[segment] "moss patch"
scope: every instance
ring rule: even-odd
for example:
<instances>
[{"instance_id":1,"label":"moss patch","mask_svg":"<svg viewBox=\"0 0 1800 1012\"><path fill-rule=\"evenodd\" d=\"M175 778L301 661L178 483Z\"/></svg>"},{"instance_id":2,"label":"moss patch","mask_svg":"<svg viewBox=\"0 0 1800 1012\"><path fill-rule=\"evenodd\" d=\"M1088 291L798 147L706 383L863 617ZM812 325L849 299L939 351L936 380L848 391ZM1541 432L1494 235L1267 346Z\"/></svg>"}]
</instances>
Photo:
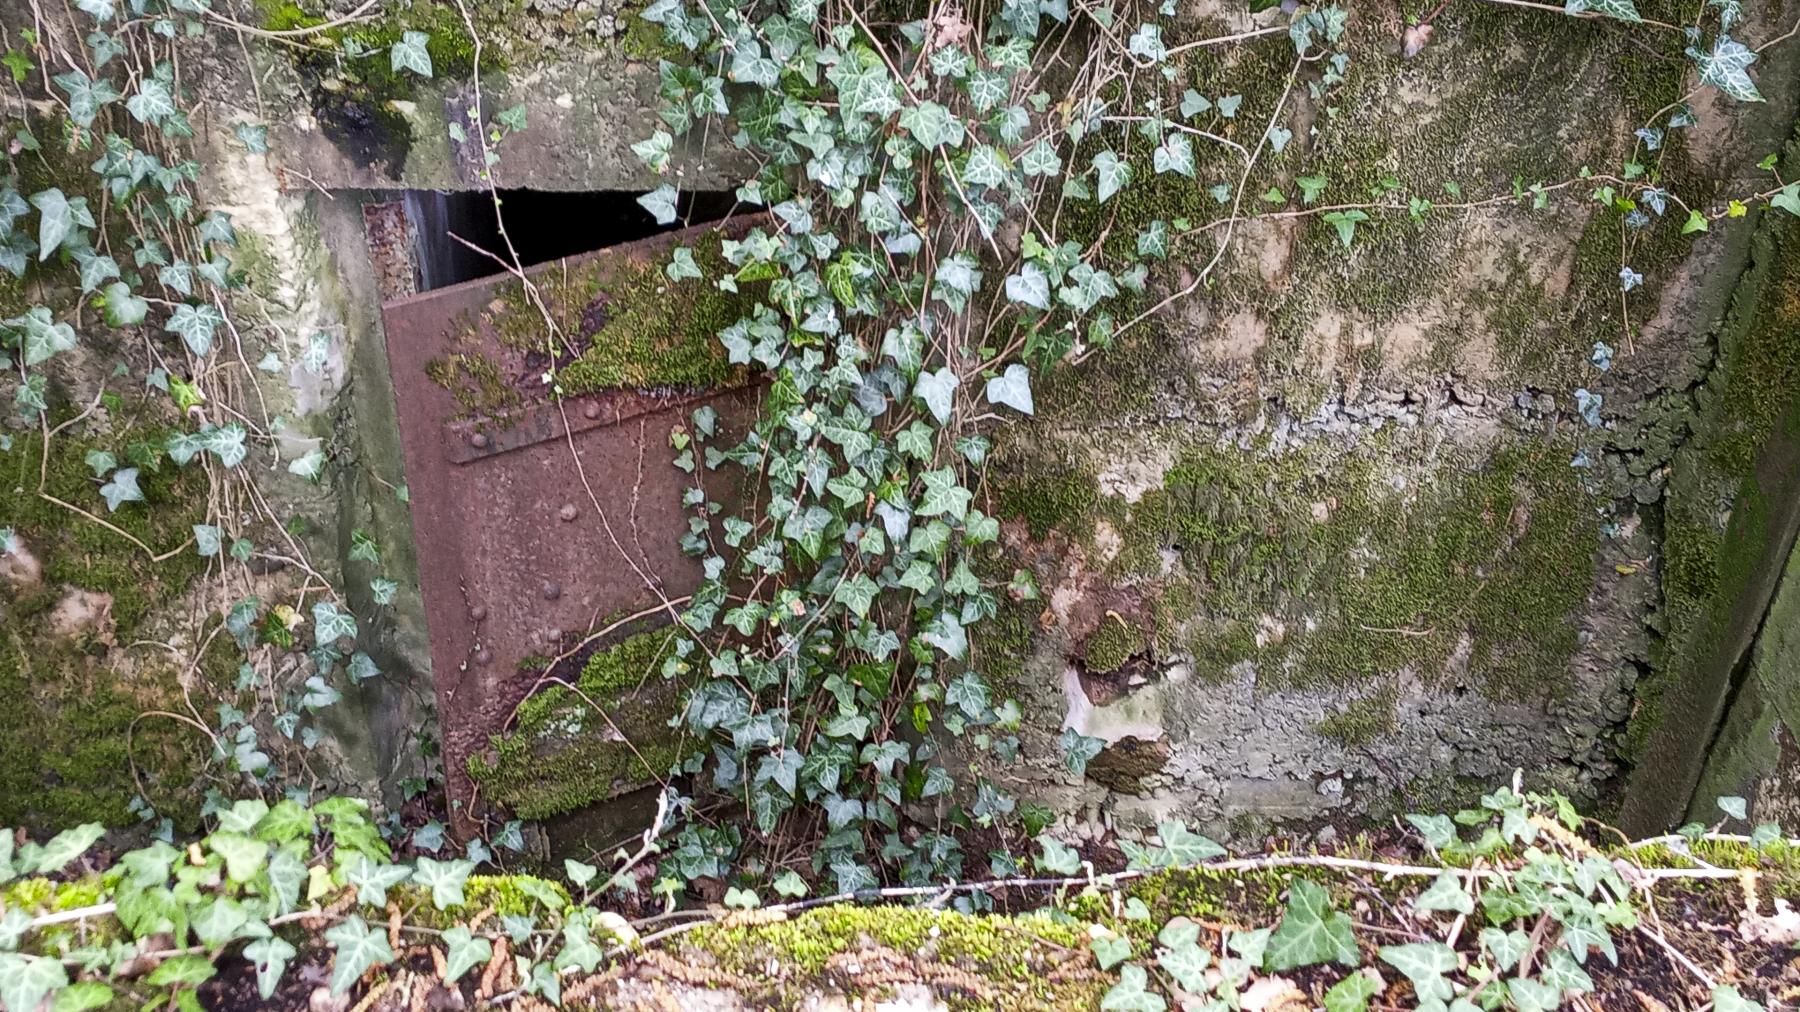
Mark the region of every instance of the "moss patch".
<instances>
[{"instance_id":1,"label":"moss patch","mask_svg":"<svg viewBox=\"0 0 1800 1012\"><path fill-rule=\"evenodd\" d=\"M1386 477L1406 461L1404 447L1350 456L1309 448L1269 457L1210 447L1190 449L1164 476L1164 488L1147 494L1123 513L1119 578L1157 578L1163 551L1176 553L1199 608L1182 623L1181 641L1195 655L1198 675L1213 678L1238 661L1254 661L1268 684L1293 686L1358 685L1410 665L1427 674L1443 670L1466 635L1473 643L1466 665L1476 684L1497 698L1545 698L1566 686L1565 667L1577 644L1574 617L1586 597L1587 579L1599 541L1591 499L1568 464L1566 446L1502 445L1486 460L1437 462L1430 476L1397 489Z\"/></svg>"},{"instance_id":2,"label":"moss patch","mask_svg":"<svg viewBox=\"0 0 1800 1012\"><path fill-rule=\"evenodd\" d=\"M1397 725L1395 709L1398 697L1398 689L1390 683L1373 694L1353 701L1346 706L1344 711L1320 721L1316 728L1319 734L1349 747L1357 747L1370 744L1393 731Z\"/></svg>"},{"instance_id":3,"label":"moss patch","mask_svg":"<svg viewBox=\"0 0 1800 1012\"><path fill-rule=\"evenodd\" d=\"M146 655L133 675L123 676L117 654L152 608L177 596L203 571L204 561L188 549L160 563L119 535L37 495L41 465L46 494L100 516L161 552L180 547L204 516L205 475L197 468L179 469L161 451L165 431L143 426L122 428L113 438L65 432L54 438L46 466L41 438L35 433L16 436L13 451L0 456L0 516L42 566L42 581L0 605L0 693L13 702L0 713L0 823L62 828L89 820L117 827L137 821L127 807L140 788L132 773L134 761L150 801L180 822L191 819L198 810L197 772L204 765L208 742L189 726L167 718L137 718L147 711L177 706L184 693L162 655ZM52 635L48 626L50 612L69 587L111 596L110 626L68 637ZM121 466L138 466L145 502L126 503L109 514L86 456L92 449L113 453ZM203 675L217 665L202 663Z\"/></svg>"},{"instance_id":4,"label":"moss patch","mask_svg":"<svg viewBox=\"0 0 1800 1012\"><path fill-rule=\"evenodd\" d=\"M1090 672L1102 674L1118 670L1133 656L1145 649L1144 637L1137 628L1115 615L1108 615L1101 623L1098 629L1089 636L1083 648L1083 661Z\"/></svg>"},{"instance_id":5,"label":"moss patch","mask_svg":"<svg viewBox=\"0 0 1800 1012\"><path fill-rule=\"evenodd\" d=\"M1082 971L1086 948L1080 925L1044 914L973 916L946 911L888 906L864 907L843 905L817 909L774 923L752 923L708 925L689 934L688 943L726 972L760 979L774 962L783 977L816 978L826 975L836 957L859 954L872 965L876 946L903 954L910 967L914 959L954 972L943 976L939 993L950 993L955 1008L1083 1009L1093 1007L1105 987L1096 974ZM788 1007L777 992L768 996L779 1007ZM799 989L782 986L780 991L797 995Z\"/></svg>"},{"instance_id":6,"label":"moss patch","mask_svg":"<svg viewBox=\"0 0 1800 1012\"><path fill-rule=\"evenodd\" d=\"M556 685L524 701L512 732L491 736L488 755L471 755L468 770L485 795L525 818L544 819L602 801L663 777L684 755L680 733L665 726L677 705L675 684L660 678L661 661L673 637L671 630L662 630L632 635L617 645L594 653L587 661L578 682L580 694ZM596 713L589 701L605 710Z\"/></svg>"}]
</instances>

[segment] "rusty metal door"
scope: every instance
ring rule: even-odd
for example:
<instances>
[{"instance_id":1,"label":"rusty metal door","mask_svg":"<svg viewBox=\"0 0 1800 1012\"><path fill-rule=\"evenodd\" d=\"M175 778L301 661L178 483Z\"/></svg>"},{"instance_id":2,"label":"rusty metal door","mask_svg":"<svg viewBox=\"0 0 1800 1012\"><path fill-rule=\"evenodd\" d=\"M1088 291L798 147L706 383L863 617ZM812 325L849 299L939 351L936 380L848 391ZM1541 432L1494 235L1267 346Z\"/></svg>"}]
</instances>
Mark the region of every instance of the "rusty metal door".
<instances>
[{"instance_id":1,"label":"rusty metal door","mask_svg":"<svg viewBox=\"0 0 1800 1012\"><path fill-rule=\"evenodd\" d=\"M453 829L460 838L472 831L480 803L466 765L538 682L541 668L521 668L526 659L562 655L611 617L656 609L662 599L684 596L699 582L698 566L677 545L689 518L680 499L694 477L672 466L671 433L700 403L712 403L726 417L740 417L752 393L738 380L710 389L600 389L559 401L544 384L543 318L515 277L500 275L388 301L382 309L412 511ZM690 313L692 300L642 283L675 245L694 241L711 226L661 236L527 269L568 337L558 356L576 356L607 335L605 323L626 275L661 302L658 313Z\"/></svg>"}]
</instances>

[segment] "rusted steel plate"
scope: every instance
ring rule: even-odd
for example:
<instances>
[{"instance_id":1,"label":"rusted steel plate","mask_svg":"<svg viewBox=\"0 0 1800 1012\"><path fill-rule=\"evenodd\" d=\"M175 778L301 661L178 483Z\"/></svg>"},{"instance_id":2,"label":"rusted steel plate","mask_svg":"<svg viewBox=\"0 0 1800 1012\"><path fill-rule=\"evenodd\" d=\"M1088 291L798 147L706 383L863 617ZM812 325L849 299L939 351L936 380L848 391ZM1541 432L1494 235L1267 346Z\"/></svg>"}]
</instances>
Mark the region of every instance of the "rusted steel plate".
<instances>
[{"instance_id":1,"label":"rusted steel plate","mask_svg":"<svg viewBox=\"0 0 1800 1012\"><path fill-rule=\"evenodd\" d=\"M743 418L753 390L609 390L557 403L543 384L537 353L506 346L501 334L511 312L538 313L521 300L518 280L502 275L390 301L384 305L385 330L411 502L451 811L459 835L471 831L478 804L466 766L536 682L538 669L520 670L524 660L559 656L608 619L638 612L689 592L699 581L698 565L677 548L688 519L680 498L694 478L671 465L670 435L699 403L714 404L724 419ZM640 268L708 231L700 227L533 268L527 273L548 285L588 266L604 277L617 266ZM453 354L478 363L491 404L475 405L434 364ZM571 341L587 339L576 324ZM666 294L673 310L682 302Z\"/></svg>"}]
</instances>

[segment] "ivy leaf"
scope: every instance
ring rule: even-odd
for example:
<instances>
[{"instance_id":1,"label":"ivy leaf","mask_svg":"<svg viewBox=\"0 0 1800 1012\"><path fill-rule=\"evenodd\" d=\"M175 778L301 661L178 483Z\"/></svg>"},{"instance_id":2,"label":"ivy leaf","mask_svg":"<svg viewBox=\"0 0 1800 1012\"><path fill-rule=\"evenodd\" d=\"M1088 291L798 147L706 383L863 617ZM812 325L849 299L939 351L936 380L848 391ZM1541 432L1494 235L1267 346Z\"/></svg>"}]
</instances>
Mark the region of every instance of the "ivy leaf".
<instances>
[{"instance_id":1,"label":"ivy leaf","mask_svg":"<svg viewBox=\"0 0 1800 1012\"><path fill-rule=\"evenodd\" d=\"M1586 12L1591 12L1630 23L1640 23L1642 19L1633 0L1566 0L1564 12L1572 16Z\"/></svg>"},{"instance_id":2,"label":"ivy leaf","mask_svg":"<svg viewBox=\"0 0 1800 1012\"><path fill-rule=\"evenodd\" d=\"M1278 972L1331 960L1355 967L1362 961L1353 936L1350 918L1346 914L1331 910L1329 895L1323 888L1304 878L1294 880L1285 914L1270 937L1264 964L1268 971Z\"/></svg>"},{"instance_id":3,"label":"ivy leaf","mask_svg":"<svg viewBox=\"0 0 1800 1012\"><path fill-rule=\"evenodd\" d=\"M1209 952L1199 947L1193 939L1186 939L1180 944L1174 945L1158 956L1158 964L1173 976L1182 989L1195 993L1205 993L1207 989L1207 978L1206 971L1211 961Z\"/></svg>"},{"instance_id":4,"label":"ivy leaf","mask_svg":"<svg viewBox=\"0 0 1800 1012\"><path fill-rule=\"evenodd\" d=\"M59 872L86 852L100 837L105 830L99 823L87 823L60 833L44 844L31 869L39 874L46 875Z\"/></svg>"},{"instance_id":5,"label":"ivy leaf","mask_svg":"<svg viewBox=\"0 0 1800 1012\"><path fill-rule=\"evenodd\" d=\"M1352 210L1327 212L1321 218L1333 226L1342 245L1347 248L1351 245L1357 224L1369 220L1369 216L1361 210L1351 209Z\"/></svg>"},{"instance_id":6,"label":"ivy leaf","mask_svg":"<svg viewBox=\"0 0 1800 1012\"><path fill-rule=\"evenodd\" d=\"M1482 929L1479 936L1480 943L1494 961L1497 968L1503 972L1510 971L1512 967L1518 964L1530 947L1530 938L1522 931L1515 930L1511 931L1491 927Z\"/></svg>"},{"instance_id":7,"label":"ivy leaf","mask_svg":"<svg viewBox=\"0 0 1800 1012\"><path fill-rule=\"evenodd\" d=\"M67 986L67 977L60 960L44 957L33 957L12 953L0 953L0 1001L9 1009L37 1009L42 1001L51 994Z\"/></svg>"},{"instance_id":8,"label":"ivy leaf","mask_svg":"<svg viewBox=\"0 0 1800 1012\"><path fill-rule=\"evenodd\" d=\"M112 1004L117 996L109 985L96 981L83 981L72 984L57 994L51 1008L51 1012L83 1012L90 1009L104 1008Z\"/></svg>"},{"instance_id":9,"label":"ivy leaf","mask_svg":"<svg viewBox=\"0 0 1800 1012\"><path fill-rule=\"evenodd\" d=\"M1410 814L1406 816L1408 823L1421 834L1428 846L1434 850L1443 850L1454 845L1457 841L1457 833L1454 822L1447 816L1441 814L1429 816Z\"/></svg>"},{"instance_id":10,"label":"ivy leaf","mask_svg":"<svg viewBox=\"0 0 1800 1012\"><path fill-rule=\"evenodd\" d=\"M114 472L110 480L100 488L100 493L108 505L109 512L115 512L124 502L141 502L145 499L138 483L139 472L137 468L123 468Z\"/></svg>"},{"instance_id":11,"label":"ivy leaf","mask_svg":"<svg viewBox=\"0 0 1800 1012\"><path fill-rule=\"evenodd\" d=\"M923 372L919 375L915 388L915 396L924 401L934 418L941 424L947 423L952 410L954 393L960 382L955 372L947 365L933 372Z\"/></svg>"},{"instance_id":12,"label":"ivy leaf","mask_svg":"<svg viewBox=\"0 0 1800 1012\"><path fill-rule=\"evenodd\" d=\"M1786 184L1780 191L1769 198L1769 204L1773 207L1786 211L1790 214L1800 216L1800 180Z\"/></svg>"},{"instance_id":13,"label":"ivy leaf","mask_svg":"<svg viewBox=\"0 0 1800 1012\"><path fill-rule=\"evenodd\" d=\"M433 75L432 61L428 49L430 38L428 33L412 30L403 31L401 40L393 44L390 50L390 70L397 73L402 70L407 70L430 79Z\"/></svg>"},{"instance_id":14,"label":"ivy leaf","mask_svg":"<svg viewBox=\"0 0 1800 1012\"><path fill-rule=\"evenodd\" d=\"M461 906L465 903L464 884L474 869L474 862L462 859L440 862L427 857L419 857L412 875L415 881L431 890L433 904L439 911Z\"/></svg>"},{"instance_id":15,"label":"ivy leaf","mask_svg":"<svg viewBox=\"0 0 1800 1012\"><path fill-rule=\"evenodd\" d=\"M1739 42L1721 34L1710 52L1704 53L1692 47L1686 49L1686 54L1696 65L1701 83L1713 85L1732 98L1747 102L1762 102L1763 98L1748 74L1747 67L1757 59L1757 54Z\"/></svg>"},{"instance_id":16,"label":"ivy leaf","mask_svg":"<svg viewBox=\"0 0 1800 1012\"><path fill-rule=\"evenodd\" d=\"M1062 171L1062 161L1053 147L1047 141L1041 140L1021 155L1019 165L1023 174L1028 177L1038 176L1051 177L1059 175Z\"/></svg>"},{"instance_id":17,"label":"ivy leaf","mask_svg":"<svg viewBox=\"0 0 1800 1012\"><path fill-rule=\"evenodd\" d=\"M1029 371L1023 364L1014 363L1007 366L1001 375L989 378L986 388L986 397L990 404L1003 404L1017 410L1026 415L1032 415L1034 410Z\"/></svg>"},{"instance_id":18,"label":"ivy leaf","mask_svg":"<svg viewBox=\"0 0 1800 1012\"><path fill-rule=\"evenodd\" d=\"M259 993L266 1002L271 998L288 963L296 953L294 946L276 935L252 941L245 948L242 955L256 966L256 976Z\"/></svg>"},{"instance_id":19,"label":"ivy leaf","mask_svg":"<svg viewBox=\"0 0 1800 1012\"><path fill-rule=\"evenodd\" d=\"M163 327L168 332L179 334L191 353L198 357L203 357L211 350L214 330L225 322L223 315L212 304L180 304Z\"/></svg>"},{"instance_id":20,"label":"ivy leaf","mask_svg":"<svg viewBox=\"0 0 1800 1012\"><path fill-rule=\"evenodd\" d=\"M59 353L73 350L77 344L76 334L68 324L55 322L48 307L36 306L23 315L5 321L4 326L18 335L23 349L25 366L29 367L37 365Z\"/></svg>"},{"instance_id":21,"label":"ivy leaf","mask_svg":"<svg viewBox=\"0 0 1800 1012\"><path fill-rule=\"evenodd\" d=\"M412 876L413 870L403 865L397 865L371 859L368 855L359 853L345 863L342 868L345 882L358 888L358 900L361 904L378 908L384 907L387 901L387 889L403 882Z\"/></svg>"},{"instance_id":22,"label":"ivy leaf","mask_svg":"<svg viewBox=\"0 0 1800 1012\"><path fill-rule=\"evenodd\" d=\"M1019 273L1007 276L1005 283L1005 292L1010 301L1046 311L1050 308L1050 282L1045 272L1034 264L1028 263L1023 265Z\"/></svg>"},{"instance_id":23,"label":"ivy leaf","mask_svg":"<svg viewBox=\"0 0 1800 1012\"><path fill-rule=\"evenodd\" d=\"M877 584L865 573L859 573L855 576L840 582L833 597L845 606L859 618L867 618L872 603L879 591Z\"/></svg>"},{"instance_id":24,"label":"ivy leaf","mask_svg":"<svg viewBox=\"0 0 1800 1012\"><path fill-rule=\"evenodd\" d=\"M126 108L135 119L142 123L156 124L177 112L177 107L168 84L151 76L141 80L136 94L127 99Z\"/></svg>"},{"instance_id":25,"label":"ivy leaf","mask_svg":"<svg viewBox=\"0 0 1800 1012\"><path fill-rule=\"evenodd\" d=\"M224 859L227 876L230 881L240 883L248 881L264 868L269 848L268 843L260 839L253 839L239 833L222 831L211 834L207 839L207 846Z\"/></svg>"},{"instance_id":26,"label":"ivy leaf","mask_svg":"<svg viewBox=\"0 0 1800 1012\"><path fill-rule=\"evenodd\" d=\"M673 223L677 217L676 205L677 191L672 185L664 184L656 189L637 198L637 203L650 213L658 225L667 225Z\"/></svg>"},{"instance_id":27,"label":"ivy leaf","mask_svg":"<svg viewBox=\"0 0 1800 1012\"><path fill-rule=\"evenodd\" d=\"M108 325L114 327L134 326L142 323L148 314L148 302L134 293L128 284L120 281L109 284L102 294L103 316Z\"/></svg>"},{"instance_id":28,"label":"ivy leaf","mask_svg":"<svg viewBox=\"0 0 1800 1012\"><path fill-rule=\"evenodd\" d=\"M1454 997L1454 988L1443 976L1455 970L1458 964L1455 951L1440 941L1386 946L1379 950L1380 958L1396 968L1411 981L1421 1002L1432 1000L1447 1002Z\"/></svg>"},{"instance_id":29,"label":"ivy leaf","mask_svg":"<svg viewBox=\"0 0 1800 1012\"><path fill-rule=\"evenodd\" d=\"M1057 738L1065 768L1077 776L1084 776L1087 765L1104 747L1106 743L1103 739L1082 734L1072 727L1065 727Z\"/></svg>"},{"instance_id":30,"label":"ivy leaf","mask_svg":"<svg viewBox=\"0 0 1800 1012\"><path fill-rule=\"evenodd\" d=\"M492 959L492 944L487 938L475 937L466 926L459 925L445 931L442 937L447 946L446 979L453 983L461 979L469 970L487 963Z\"/></svg>"},{"instance_id":31,"label":"ivy leaf","mask_svg":"<svg viewBox=\"0 0 1800 1012\"><path fill-rule=\"evenodd\" d=\"M1195 175L1195 162L1190 139L1183 133L1173 133L1168 137L1153 151L1153 166L1156 173L1174 172L1192 179Z\"/></svg>"},{"instance_id":32,"label":"ivy leaf","mask_svg":"<svg viewBox=\"0 0 1800 1012\"><path fill-rule=\"evenodd\" d=\"M1073 876L1080 871L1080 858L1078 853L1071 847L1047 835L1040 835L1036 840L1043 853L1037 864L1043 870L1054 875Z\"/></svg>"},{"instance_id":33,"label":"ivy leaf","mask_svg":"<svg viewBox=\"0 0 1800 1012\"><path fill-rule=\"evenodd\" d=\"M927 100L901 111L900 124L923 148L932 149L944 145L955 147L960 145L964 138L964 126L944 107L934 102Z\"/></svg>"},{"instance_id":34,"label":"ivy leaf","mask_svg":"<svg viewBox=\"0 0 1800 1012\"><path fill-rule=\"evenodd\" d=\"M1191 832L1183 822L1171 820L1159 823L1157 829L1163 852L1168 863L1177 866L1191 866L1226 854L1225 849L1208 837Z\"/></svg>"},{"instance_id":35,"label":"ivy leaf","mask_svg":"<svg viewBox=\"0 0 1800 1012\"><path fill-rule=\"evenodd\" d=\"M1383 987L1383 981L1377 972L1370 968L1344 978L1326 992L1322 999L1326 1012L1366 1012L1370 1000L1380 993Z\"/></svg>"},{"instance_id":36,"label":"ivy leaf","mask_svg":"<svg viewBox=\"0 0 1800 1012\"><path fill-rule=\"evenodd\" d=\"M969 185L992 187L998 186L1005 181L1007 172L1003 155L996 149L988 145L981 145L970 152L963 173L963 181Z\"/></svg>"},{"instance_id":37,"label":"ivy leaf","mask_svg":"<svg viewBox=\"0 0 1800 1012\"><path fill-rule=\"evenodd\" d=\"M61 246L73 230L76 224L74 208L61 189L53 187L32 195L29 202L40 211L38 238L39 242L39 261L44 261Z\"/></svg>"},{"instance_id":38,"label":"ivy leaf","mask_svg":"<svg viewBox=\"0 0 1800 1012\"><path fill-rule=\"evenodd\" d=\"M1097 175L1098 185L1098 201L1103 203L1129 183L1132 176L1132 169L1130 163L1119 158L1111 149L1100 151L1094 158L1092 164Z\"/></svg>"},{"instance_id":39,"label":"ivy leaf","mask_svg":"<svg viewBox=\"0 0 1800 1012\"><path fill-rule=\"evenodd\" d=\"M312 608L312 614L315 625L315 644L322 646L329 645L344 637L354 638L357 633L357 623L354 615L341 610L334 602L322 601L314 604Z\"/></svg>"},{"instance_id":40,"label":"ivy leaf","mask_svg":"<svg viewBox=\"0 0 1800 1012\"><path fill-rule=\"evenodd\" d=\"M1474 901L1464 888L1460 877L1447 871L1439 876L1427 890L1414 900L1413 905L1415 909L1423 911L1445 911L1466 915L1474 913Z\"/></svg>"},{"instance_id":41,"label":"ivy leaf","mask_svg":"<svg viewBox=\"0 0 1800 1012\"><path fill-rule=\"evenodd\" d=\"M1179 109L1181 117L1185 119L1190 119L1211 109L1213 104L1204 96L1192 89L1186 89L1181 99Z\"/></svg>"},{"instance_id":42,"label":"ivy leaf","mask_svg":"<svg viewBox=\"0 0 1800 1012\"><path fill-rule=\"evenodd\" d=\"M213 977L217 969L205 954L191 954L176 957L163 962L146 978L146 982L154 986L185 985L198 985Z\"/></svg>"},{"instance_id":43,"label":"ivy leaf","mask_svg":"<svg viewBox=\"0 0 1800 1012\"><path fill-rule=\"evenodd\" d=\"M1160 996L1147 989L1148 977L1144 968L1135 964L1128 964L1121 971L1120 981L1103 996L1100 1006L1101 1010L1116 1010L1120 1012L1164 1012L1167 1006Z\"/></svg>"},{"instance_id":44,"label":"ivy leaf","mask_svg":"<svg viewBox=\"0 0 1800 1012\"><path fill-rule=\"evenodd\" d=\"M921 503L916 512L918 516L930 517L947 513L960 522L965 516L974 492L961 486L952 467L922 472L920 476L924 489Z\"/></svg>"},{"instance_id":45,"label":"ivy leaf","mask_svg":"<svg viewBox=\"0 0 1800 1012\"><path fill-rule=\"evenodd\" d=\"M346 993L369 968L393 962L394 955L383 932L372 931L360 916L352 915L341 923L325 931L324 936L336 950L333 971L330 980L330 992L335 995Z\"/></svg>"},{"instance_id":46,"label":"ivy leaf","mask_svg":"<svg viewBox=\"0 0 1800 1012\"><path fill-rule=\"evenodd\" d=\"M1101 970L1108 970L1131 957L1132 947L1129 939L1120 935L1108 932L1097 933L1090 938L1090 945Z\"/></svg>"}]
</instances>

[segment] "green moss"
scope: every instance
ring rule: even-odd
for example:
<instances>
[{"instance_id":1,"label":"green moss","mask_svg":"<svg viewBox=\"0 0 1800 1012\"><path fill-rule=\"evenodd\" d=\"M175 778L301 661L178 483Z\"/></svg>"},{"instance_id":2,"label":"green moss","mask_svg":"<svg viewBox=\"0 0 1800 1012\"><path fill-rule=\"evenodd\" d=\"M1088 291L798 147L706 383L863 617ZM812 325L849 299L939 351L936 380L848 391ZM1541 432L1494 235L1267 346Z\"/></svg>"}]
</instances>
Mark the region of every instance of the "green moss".
<instances>
[{"instance_id":1,"label":"green moss","mask_svg":"<svg viewBox=\"0 0 1800 1012\"><path fill-rule=\"evenodd\" d=\"M1115 615L1108 615L1101 623L1098 629L1089 636L1084 644L1083 661L1090 672L1102 674L1118 670L1132 657L1145 649L1144 637L1138 628Z\"/></svg>"},{"instance_id":2,"label":"green moss","mask_svg":"<svg viewBox=\"0 0 1800 1012\"><path fill-rule=\"evenodd\" d=\"M1059 457L1041 449L1021 458L1009 446L1000 453L1000 475L996 480L994 500L996 515L1002 518L1022 520L1033 538L1041 540L1055 530L1073 538L1083 537L1092 530L1094 508L1099 498L1098 479L1074 451L1065 451Z\"/></svg>"},{"instance_id":3,"label":"green moss","mask_svg":"<svg viewBox=\"0 0 1800 1012\"><path fill-rule=\"evenodd\" d=\"M1800 490L1794 479L1798 440L1781 429L1782 416L1800 417L1800 234L1786 215L1765 217L1751 242L1748 267L1738 281L1726 320L1719 329L1717 360L1698 401L1702 410L1690 422L1693 434L1673 456L1662 514L1663 600L1656 623L1665 633L1652 655L1653 676L1639 685L1639 702L1626 736L1627 753L1640 759L1622 817L1634 831L1679 820L1699 771L1703 749L1731 686L1739 646L1761 616L1773 574L1786 561L1775 519ZM1785 165L1800 159L1800 143L1789 143Z\"/></svg>"},{"instance_id":4,"label":"green moss","mask_svg":"<svg viewBox=\"0 0 1800 1012\"><path fill-rule=\"evenodd\" d=\"M632 635L615 646L598 651L586 661L576 692L555 685L522 703L512 732L490 737L489 755L471 755L467 768L486 796L525 818L540 819L570 812L662 778L691 748L666 723L677 705L675 684L659 677L661 660L673 636L668 629Z\"/></svg>"},{"instance_id":5,"label":"green moss","mask_svg":"<svg viewBox=\"0 0 1800 1012\"><path fill-rule=\"evenodd\" d=\"M1180 577L1192 582L1200 607L1183 622L1182 642L1195 655L1197 675L1214 679L1238 661L1254 661L1270 685L1358 685L1410 665L1427 672L1441 670L1466 634L1474 643L1468 667L1483 689L1501 698L1553 696L1567 680L1561 674L1577 644L1573 617L1585 598L1587 582L1567 577L1590 572L1599 539L1589 497L1567 464L1567 447L1504 445L1485 461L1440 461L1433 465L1433 478L1398 492L1385 478L1407 460L1400 447L1345 457L1326 450L1302 449L1272 457L1206 446L1190 449L1164 476L1164 488L1142 496L1121 522L1122 557L1159 561L1165 551L1180 558ZM1276 616L1281 626L1261 644L1244 616ZM1157 578L1156 568L1128 575Z\"/></svg>"},{"instance_id":6,"label":"green moss","mask_svg":"<svg viewBox=\"0 0 1800 1012\"><path fill-rule=\"evenodd\" d=\"M762 283L745 283L742 296L720 291L706 281L668 282L663 272L673 253L665 252L652 256L641 254L603 255L534 276L533 282L563 341L554 345L544 325L543 312L529 301L521 281L508 281L496 303L481 315L505 347L524 356L555 357L557 384L567 396L618 389L710 389L739 386L748 381L748 371L732 364L717 334L744 313ZM517 404L520 395L506 381L498 364L485 357L470 340L462 349L428 365L428 377L452 393L471 414L499 414ZM718 233L708 233L691 244L697 263L710 279L730 274Z\"/></svg>"},{"instance_id":7,"label":"green moss","mask_svg":"<svg viewBox=\"0 0 1800 1012\"><path fill-rule=\"evenodd\" d=\"M876 946L967 973L967 977L945 979L954 1008L1091 1009L1103 989L1098 979L1082 973L1049 973L1063 962L1068 950L1086 946L1080 925L1042 914L973 916L915 907L842 905L811 910L792 918L772 922L707 924L686 936L689 945L710 957L721 971L758 979L766 974L771 961L782 967L786 995L796 994L791 975L819 979L829 972L834 958ZM781 992L763 996L783 1007L792 1007Z\"/></svg>"},{"instance_id":8,"label":"green moss","mask_svg":"<svg viewBox=\"0 0 1800 1012\"><path fill-rule=\"evenodd\" d=\"M1371 744L1394 731L1397 725L1396 721L1397 687L1390 683L1381 687L1374 694L1351 701L1341 713L1335 714L1319 722L1316 727L1317 732L1348 747L1357 747Z\"/></svg>"}]
</instances>

